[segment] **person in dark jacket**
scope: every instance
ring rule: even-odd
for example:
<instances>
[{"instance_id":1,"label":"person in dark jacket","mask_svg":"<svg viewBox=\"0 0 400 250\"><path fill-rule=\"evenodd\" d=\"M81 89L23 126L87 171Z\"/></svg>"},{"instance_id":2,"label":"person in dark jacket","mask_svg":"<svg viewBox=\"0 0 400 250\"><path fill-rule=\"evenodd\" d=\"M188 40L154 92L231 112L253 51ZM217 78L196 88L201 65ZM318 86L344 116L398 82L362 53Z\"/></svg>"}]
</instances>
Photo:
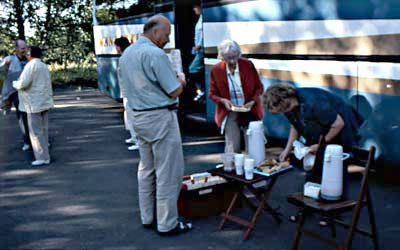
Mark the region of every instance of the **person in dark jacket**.
<instances>
[{"instance_id":1,"label":"person in dark jacket","mask_svg":"<svg viewBox=\"0 0 400 250\"><path fill-rule=\"evenodd\" d=\"M310 153L316 153L318 149L318 142L320 137L324 136L325 141L329 144L341 144L346 152L353 146L357 145L359 139L358 130L363 122L362 118L351 105L346 102L341 98L325 90L318 88L296 88L289 84L272 84L264 94L264 107L273 114L283 113L291 124L291 127L288 140L285 147L278 160L283 161L287 159L292 147L293 142L301 136L305 139L305 145L310 146ZM348 188L348 174L346 168L343 173L343 197L347 196ZM293 222L297 221L298 215L293 215L288 218ZM328 226L327 222L324 219L320 221L320 226ZM317 173L322 174L322 169L318 169ZM310 176L310 172L306 176L306 181Z\"/></svg>"},{"instance_id":2,"label":"person in dark jacket","mask_svg":"<svg viewBox=\"0 0 400 250\"><path fill-rule=\"evenodd\" d=\"M272 113L283 113L291 124L290 134L285 148L280 155L280 161L285 160L292 148L293 142L301 136L305 139L305 145L310 146L310 151L313 153L317 152L319 139L322 134L325 140L328 144L337 144L342 145L345 149L357 145L359 139L358 130L363 121L362 117L357 113L355 109L341 98L325 90L318 88L297 88L288 84L274 84L269 87L264 94L264 106Z\"/></svg>"}]
</instances>

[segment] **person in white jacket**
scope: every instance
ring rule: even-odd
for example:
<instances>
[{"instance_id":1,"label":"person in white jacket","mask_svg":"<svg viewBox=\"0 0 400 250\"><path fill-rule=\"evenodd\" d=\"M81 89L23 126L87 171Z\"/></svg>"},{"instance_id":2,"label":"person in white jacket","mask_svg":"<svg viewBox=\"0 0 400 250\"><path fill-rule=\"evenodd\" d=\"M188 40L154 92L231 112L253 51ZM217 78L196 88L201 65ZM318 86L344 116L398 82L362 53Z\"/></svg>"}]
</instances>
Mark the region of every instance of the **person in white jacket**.
<instances>
[{"instance_id":1,"label":"person in white jacket","mask_svg":"<svg viewBox=\"0 0 400 250\"><path fill-rule=\"evenodd\" d=\"M13 87L18 90L19 100L20 98L19 108L28 114L28 123L31 141L35 159L31 164L34 166L44 165L50 163L50 157L48 147L48 110L54 106L53 99L53 94L50 75L47 65L43 63L40 59L42 56L42 50L38 47L34 46L30 46L26 54L28 61L19 79L13 82Z\"/></svg>"}]
</instances>

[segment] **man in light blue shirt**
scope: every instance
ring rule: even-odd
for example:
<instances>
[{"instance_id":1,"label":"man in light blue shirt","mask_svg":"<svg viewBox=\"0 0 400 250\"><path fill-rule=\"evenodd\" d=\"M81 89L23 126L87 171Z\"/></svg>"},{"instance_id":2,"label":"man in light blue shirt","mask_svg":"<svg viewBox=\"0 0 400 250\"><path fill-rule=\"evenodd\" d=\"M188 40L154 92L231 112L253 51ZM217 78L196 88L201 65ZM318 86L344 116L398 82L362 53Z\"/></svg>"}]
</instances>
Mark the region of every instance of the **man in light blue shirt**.
<instances>
[{"instance_id":1,"label":"man in light blue shirt","mask_svg":"<svg viewBox=\"0 0 400 250\"><path fill-rule=\"evenodd\" d=\"M191 223L184 222L178 220L177 201L179 195L184 169L184 164L180 131L177 119L176 108L178 104L178 97L182 92L186 83L184 75L176 75L168 58L162 48L169 42L170 28L170 23L167 18L158 15L149 19L144 28L144 34L137 42L127 48L120 59L120 69L122 80L128 101L128 107L133 110L133 126L139 142L140 161L138 171L139 204L142 224L146 228L152 228L156 221L158 233L163 236L182 233L191 229ZM154 210L156 206L156 218L154 218Z\"/></svg>"}]
</instances>

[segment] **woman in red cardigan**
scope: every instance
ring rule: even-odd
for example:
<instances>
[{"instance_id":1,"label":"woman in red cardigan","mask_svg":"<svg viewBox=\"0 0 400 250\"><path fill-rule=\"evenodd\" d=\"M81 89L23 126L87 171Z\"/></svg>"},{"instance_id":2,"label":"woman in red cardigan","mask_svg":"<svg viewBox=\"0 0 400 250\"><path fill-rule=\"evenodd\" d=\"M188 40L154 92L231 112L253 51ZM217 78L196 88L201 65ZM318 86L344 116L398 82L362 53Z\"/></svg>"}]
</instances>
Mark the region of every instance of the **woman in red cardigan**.
<instances>
[{"instance_id":1,"label":"woman in red cardigan","mask_svg":"<svg viewBox=\"0 0 400 250\"><path fill-rule=\"evenodd\" d=\"M216 103L215 122L221 129L221 133L225 133L225 152L240 152L240 130L246 128L251 120L262 120L264 111L261 99L263 92L263 87L258 74L252 62L244 58L241 58L241 51L239 46L235 41L229 40L224 40L218 47L218 56L222 61L212 67L210 75L210 80L209 97ZM237 107L243 107L249 110L249 112L235 112Z\"/></svg>"}]
</instances>

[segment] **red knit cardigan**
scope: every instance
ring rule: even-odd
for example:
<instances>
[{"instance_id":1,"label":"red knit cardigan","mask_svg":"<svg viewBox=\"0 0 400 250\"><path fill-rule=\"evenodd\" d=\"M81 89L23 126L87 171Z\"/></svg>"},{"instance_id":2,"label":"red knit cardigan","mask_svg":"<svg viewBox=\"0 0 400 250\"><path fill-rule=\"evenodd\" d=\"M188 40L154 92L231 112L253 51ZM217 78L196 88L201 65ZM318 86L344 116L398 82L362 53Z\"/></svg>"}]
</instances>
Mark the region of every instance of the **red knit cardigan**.
<instances>
[{"instance_id":1,"label":"red knit cardigan","mask_svg":"<svg viewBox=\"0 0 400 250\"><path fill-rule=\"evenodd\" d=\"M255 68L252 62L244 58L239 58L238 63L239 70L243 93L245 99L245 103L254 100L256 104L252 107L251 111L260 121L263 117L264 111L261 101L261 96L264 90L263 85ZM226 71L226 63L222 61L212 67L210 74L210 79L209 96L216 104L215 121L219 128L221 126L222 122L229 112L220 101L223 98L230 100L229 88Z\"/></svg>"}]
</instances>

